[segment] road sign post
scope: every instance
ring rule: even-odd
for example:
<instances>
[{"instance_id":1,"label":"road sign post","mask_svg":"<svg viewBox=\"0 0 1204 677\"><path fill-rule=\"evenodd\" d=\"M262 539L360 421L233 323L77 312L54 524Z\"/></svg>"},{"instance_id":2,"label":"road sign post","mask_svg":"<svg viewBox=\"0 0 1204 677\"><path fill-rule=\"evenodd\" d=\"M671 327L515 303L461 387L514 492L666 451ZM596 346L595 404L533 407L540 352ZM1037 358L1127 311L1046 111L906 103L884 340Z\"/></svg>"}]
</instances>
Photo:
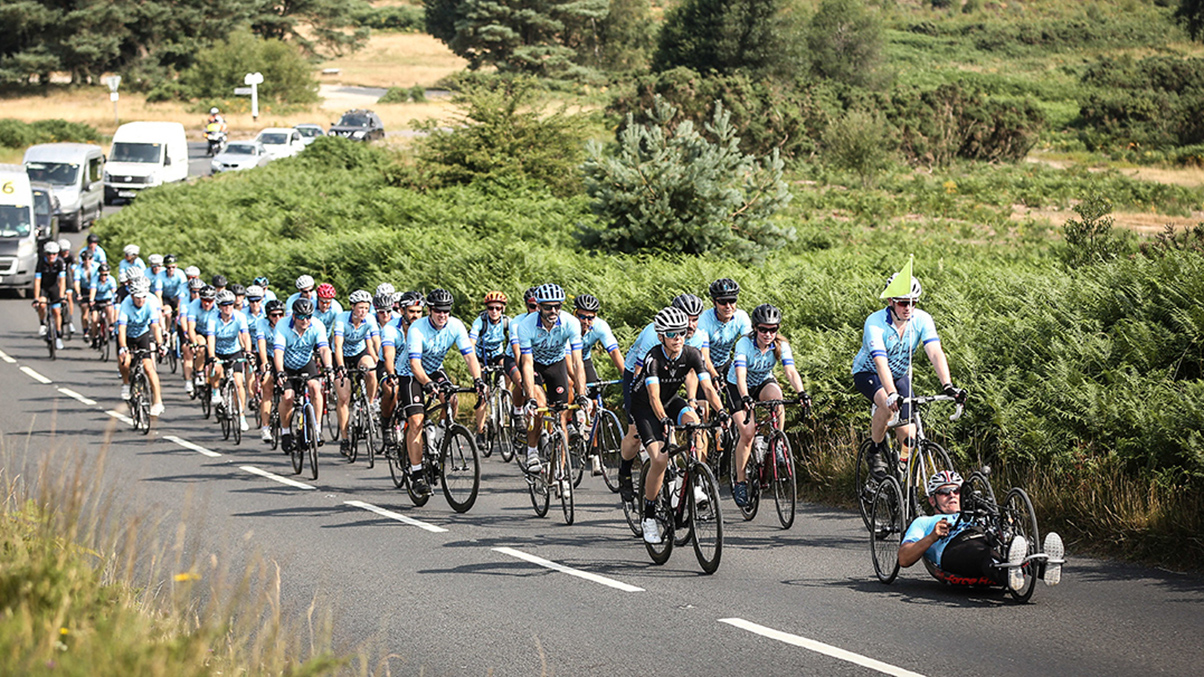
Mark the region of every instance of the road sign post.
<instances>
[{"instance_id":1,"label":"road sign post","mask_svg":"<svg viewBox=\"0 0 1204 677\"><path fill-rule=\"evenodd\" d=\"M121 76L117 75L105 77L105 82L110 90L110 99L113 103L114 107L114 112L115 124L120 125L118 111L118 103L119 99L118 88L121 82Z\"/></svg>"},{"instance_id":2,"label":"road sign post","mask_svg":"<svg viewBox=\"0 0 1204 677\"><path fill-rule=\"evenodd\" d=\"M258 105L258 95L257 88L264 80L263 75L258 72L246 74L244 78L244 84L251 86L252 108L252 112L253 120L257 120L259 112Z\"/></svg>"}]
</instances>

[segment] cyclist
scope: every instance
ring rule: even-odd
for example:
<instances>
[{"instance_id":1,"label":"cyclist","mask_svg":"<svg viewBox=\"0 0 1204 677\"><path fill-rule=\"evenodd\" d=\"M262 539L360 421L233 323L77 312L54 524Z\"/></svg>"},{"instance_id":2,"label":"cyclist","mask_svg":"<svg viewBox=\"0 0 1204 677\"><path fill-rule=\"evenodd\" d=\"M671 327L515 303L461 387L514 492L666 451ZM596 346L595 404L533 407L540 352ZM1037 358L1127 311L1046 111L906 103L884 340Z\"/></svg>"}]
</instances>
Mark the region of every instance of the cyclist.
<instances>
[{"instance_id":1,"label":"cyclist","mask_svg":"<svg viewBox=\"0 0 1204 677\"><path fill-rule=\"evenodd\" d=\"M750 414L754 402L764 400L778 400L783 398L782 390L773 375L774 366L780 362L788 380L801 403L809 403L800 375L795 367L792 351L786 339L778 333L781 321L781 311L768 303L754 308L750 318L754 328L754 334L739 338L732 352L733 358L726 379L728 401L740 408L733 410L732 417L739 433L735 451L735 461L737 465L737 481L733 488L733 497L738 506L747 506L748 494L745 468L757 426Z\"/></svg>"},{"instance_id":2,"label":"cyclist","mask_svg":"<svg viewBox=\"0 0 1204 677\"><path fill-rule=\"evenodd\" d=\"M296 279L295 284L297 291L290 295L285 302L286 312L290 311L296 301L301 298L305 298L315 302L314 294L315 282L312 276L303 274Z\"/></svg>"},{"instance_id":3,"label":"cyclist","mask_svg":"<svg viewBox=\"0 0 1204 677\"><path fill-rule=\"evenodd\" d=\"M188 342L192 347L193 360L194 364L193 374L198 386L204 387L201 375L206 373L206 351L204 347L207 343L203 335L204 330L218 311L216 307L216 300L217 292L212 286L206 285L199 290L198 298L189 305L188 311L185 317ZM192 391L188 384L193 383L191 379L186 381L186 392L191 393Z\"/></svg>"},{"instance_id":4,"label":"cyclist","mask_svg":"<svg viewBox=\"0 0 1204 677\"><path fill-rule=\"evenodd\" d=\"M429 316L414 321L406 335L406 345L410 369L413 375L413 383L421 387L424 393L430 394L442 385L452 385L442 366L447 351L454 343L464 357L480 399L485 397L485 384L481 377L480 367L473 352L474 347L462 322L450 314L454 299L451 293L443 289L435 289L425 298L430 310ZM422 472L422 451L420 437L423 422L422 407L419 405L419 414L409 416L406 431L406 444L411 464L411 481L416 494L426 494L430 489Z\"/></svg>"},{"instance_id":5,"label":"cyclist","mask_svg":"<svg viewBox=\"0 0 1204 677\"><path fill-rule=\"evenodd\" d=\"M191 395L194 391L193 375L195 362L199 356L194 352L192 337L189 330L189 317L194 312L199 312L200 291L206 286L198 275L189 278L187 285L189 296L187 300L181 300L178 307L178 319L176 325L181 345L181 352L182 372L185 383L185 392Z\"/></svg>"},{"instance_id":6,"label":"cyclist","mask_svg":"<svg viewBox=\"0 0 1204 677\"><path fill-rule=\"evenodd\" d=\"M337 293L334 286L328 283L324 283L317 286L316 291L317 299L315 313L315 318L321 321L328 331L332 332L337 316L344 312L336 297Z\"/></svg>"},{"instance_id":7,"label":"cyclist","mask_svg":"<svg viewBox=\"0 0 1204 677\"><path fill-rule=\"evenodd\" d=\"M932 317L926 312L915 307L922 293L919 281L912 276L909 289L889 298L887 307L870 315L864 323L862 346L854 359L852 370L854 383L858 391L876 406L871 423L872 448L867 459L871 474L880 478L887 470L885 458L887 426L895 414L902 422L910 419L910 405L900 401L912 396L911 363L914 350L922 344L945 394L963 403L967 396L966 391L953 386L948 366ZM913 424L898 425L895 432L901 447L900 465L907 463L915 432ZM883 294L889 291L898 274L889 277Z\"/></svg>"},{"instance_id":8,"label":"cyclist","mask_svg":"<svg viewBox=\"0 0 1204 677\"><path fill-rule=\"evenodd\" d=\"M592 359L592 348L599 343L607 353L619 374L625 372L625 363L617 341L608 323L604 320L597 317L601 302L594 296L589 294L581 294L574 298L574 315L581 324L583 335L582 360L587 386L600 380ZM598 454L591 454L592 464L591 469L592 475L599 475L602 471ZM594 445L598 445L598 440L594 439Z\"/></svg>"},{"instance_id":9,"label":"cyclist","mask_svg":"<svg viewBox=\"0 0 1204 677\"><path fill-rule=\"evenodd\" d=\"M399 295L389 292L389 299L398 298L393 304L400 308L395 319L381 328L381 360L383 364L381 411L382 422L391 421L397 406L403 407L402 415L407 419L423 414L421 385L414 381L405 340L414 321L421 319L424 300L418 292L409 292ZM388 447L396 444L393 427L385 424L382 435L383 441ZM380 294L380 300L384 302L386 294Z\"/></svg>"},{"instance_id":10,"label":"cyclist","mask_svg":"<svg viewBox=\"0 0 1204 677\"><path fill-rule=\"evenodd\" d=\"M975 581L986 579L997 585L1005 585L1014 591L1024 587L1024 576L1021 566L1027 554L1027 541L1018 534L1007 547L1006 559L992 545L1002 548L1003 544L991 544L983 528L973 519L961 519L961 497L962 477L954 471L942 470L934 474L927 482L928 501L937 512L933 515L921 515L912 522L903 536L897 559L902 567L910 567L923 557L943 573ZM1046 584L1052 586L1060 582L1064 546L1061 538L1056 532L1049 532L1045 539L1043 552L1050 558L1042 576Z\"/></svg>"},{"instance_id":11,"label":"cyclist","mask_svg":"<svg viewBox=\"0 0 1204 677\"><path fill-rule=\"evenodd\" d=\"M138 269L140 273L146 269L146 264L139 256L140 248L134 244L127 244L123 249L123 258L119 263L119 278L126 270L134 268Z\"/></svg>"},{"instance_id":12,"label":"cyclist","mask_svg":"<svg viewBox=\"0 0 1204 677\"><path fill-rule=\"evenodd\" d=\"M528 408L545 407L554 404L563 404L569 402L570 370L578 399L587 410L593 405L587 396L585 386L586 382L581 358L582 340L580 322L572 315L561 310L566 296L558 284L548 283L538 287L533 295L539 309L527 315L514 327L519 339L521 376ZM539 473L541 466L537 449L541 426L533 425L528 429L526 470L531 474ZM569 412L563 412L561 418L564 439L569 439L566 426Z\"/></svg>"},{"instance_id":13,"label":"cyclist","mask_svg":"<svg viewBox=\"0 0 1204 677\"><path fill-rule=\"evenodd\" d=\"M509 332L510 349L503 359L504 366L511 383L512 401L512 418L517 428L522 418L523 394L523 385L520 367L520 360L521 352L519 346L520 341L516 330L510 329ZM515 328L524 319L539 309L535 299L536 286L531 286L524 293L525 312L521 313L512 319L511 323Z\"/></svg>"},{"instance_id":14,"label":"cyclist","mask_svg":"<svg viewBox=\"0 0 1204 677\"><path fill-rule=\"evenodd\" d=\"M264 276L258 276L253 280L252 284L263 289L263 297L265 302L278 299L276 295L270 288L270 281L268 277Z\"/></svg>"},{"instance_id":15,"label":"cyclist","mask_svg":"<svg viewBox=\"0 0 1204 677\"><path fill-rule=\"evenodd\" d=\"M721 382L730 369L733 347L740 338L752 332L751 320L746 312L736 307L740 290L739 284L729 278L720 278L711 283L708 292L714 306L703 312L699 319L698 326L707 336L709 347L708 369L714 379ZM736 403L729 403L734 407Z\"/></svg>"},{"instance_id":16,"label":"cyclist","mask_svg":"<svg viewBox=\"0 0 1204 677\"><path fill-rule=\"evenodd\" d=\"M211 286L214 287L216 293L219 293L227 288L228 284L228 280L225 275L215 274L211 280Z\"/></svg>"},{"instance_id":17,"label":"cyclist","mask_svg":"<svg viewBox=\"0 0 1204 677\"><path fill-rule=\"evenodd\" d=\"M92 254L85 249L77 257L77 262L70 277L71 285L81 311L81 324L86 340L90 335L90 296L92 279L98 265L93 261Z\"/></svg>"},{"instance_id":18,"label":"cyclist","mask_svg":"<svg viewBox=\"0 0 1204 677\"><path fill-rule=\"evenodd\" d=\"M101 263L107 263L107 255L104 249L99 245L100 239L95 233L91 233L87 236L85 245L81 247L78 253L81 254L85 251L90 252L94 261L98 264Z\"/></svg>"},{"instance_id":19,"label":"cyclist","mask_svg":"<svg viewBox=\"0 0 1204 677\"><path fill-rule=\"evenodd\" d=\"M200 279L200 269L196 266L190 266L185 269L185 273L186 279L190 282L194 279Z\"/></svg>"},{"instance_id":20,"label":"cyclist","mask_svg":"<svg viewBox=\"0 0 1204 677\"><path fill-rule=\"evenodd\" d=\"M77 260L72 254L70 240L63 238L58 241L59 249L59 257L63 264L65 285L64 284L63 303L69 336L75 333L74 317L74 293L75 289L74 278Z\"/></svg>"},{"instance_id":21,"label":"cyclist","mask_svg":"<svg viewBox=\"0 0 1204 677\"><path fill-rule=\"evenodd\" d=\"M240 430L245 431L249 429L245 416L246 394L241 366L230 364L235 384L237 403L225 403L219 387L226 365L237 360L246 360L251 351L247 318L237 307L236 297L229 289L217 293L216 301L219 313L211 316L204 330L206 341L207 363L213 366L208 384L212 389L212 403L230 408L237 404Z\"/></svg>"},{"instance_id":22,"label":"cyclist","mask_svg":"<svg viewBox=\"0 0 1204 677\"><path fill-rule=\"evenodd\" d=\"M43 256L39 258L34 277L33 305L37 312L40 324L39 335L44 337L48 332L46 324L48 311L56 329L56 349L61 350L63 347L61 338L62 326L62 303L66 287L66 267L59 258L60 248L56 241L49 241L44 245Z\"/></svg>"},{"instance_id":23,"label":"cyclist","mask_svg":"<svg viewBox=\"0 0 1204 677\"><path fill-rule=\"evenodd\" d=\"M116 328L116 308L114 304L116 293L117 284L110 274L110 266L106 263L99 263L96 268L89 292L89 304L92 314L90 320L91 326L95 326L100 320L100 313L106 314L107 327ZM99 345L100 336L92 335L93 345Z\"/></svg>"},{"instance_id":24,"label":"cyclist","mask_svg":"<svg viewBox=\"0 0 1204 677\"><path fill-rule=\"evenodd\" d=\"M685 345L689 317L681 309L671 306L657 313L653 322L659 343L646 354L643 366L643 379L633 387L631 410L632 420L649 455L650 464L645 485L643 531L643 537L646 543L660 543L662 536L655 518L655 500L660 491L669 457L661 453L670 425L701 422L697 406L697 389L700 385L708 402L715 408L717 421L724 421L727 417L699 349ZM632 468L634 459L625 459L620 463L619 478L621 490L629 496L632 492ZM706 497L700 488L695 492L696 500L705 501ZM676 394L684 384L686 391L686 400Z\"/></svg>"},{"instance_id":25,"label":"cyclist","mask_svg":"<svg viewBox=\"0 0 1204 677\"><path fill-rule=\"evenodd\" d=\"M350 454L350 441L347 435L351 389L350 381L344 377L349 368L363 367L367 400L370 404L375 401L377 384L376 371L376 357L379 353L380 329L371 313L372 299L366 290L356 290L349 295L350 310L338 314L334 322L332 350L336 367L336 373L342 378L336 379L338 421L342 453Z\"/></svg>"},{"instance_id":26,"label":"cyclist","mask_svg":"<svg viewBox=\"0 0 1204 677\"><path fill-rule=\"evenodd\" d=\"M254 331L259 378L262 395L260 407L261 437L265 443L272 443L272 434L269 424L276 377L273 361L269 352L274 348L274 340L276 328L284 313L283 303L273 298L265 304L264 317L257 321Z\"/></svg>"},{"instance_id":27,"label":"cyclist","mask_svg":"<svg viewBox=\"0 0 1204 677\"><path fill-rule=\"evenodd\" d=\"M482 367L503 365L508 345L507 341L510 319L505 313L508 298L502 291L491 291L485 295L483 301L485 308L474 320L469 332L469 337L474 343L477 360ZM488 407L478 407L475 412L475 421L476 439L478 447L484 447L486 442L484 432L485 419Z\"/></svg>"},{"instance_id":28,"label":"cyclist","mask_svg":"<svg viewBox=\"0 0 1204 677\"><path fill-rule=\"evenodd\" d=\"M256 285L245 288L245 302L243 311L247 318L249 324L257 323L259 319L264 318L264 312L263 303L265 299L265 293L262 288ZM253 341L255 330L253 326L251 329ZM237 301L237 290L236 293L235 291Z\"/></svg>"},{"instance_id":29,"label":"cyclist","mask_svg":"<svg viewBox=\"0 0 1204 677\"><path fill-rule=\"evenodd\" d=\"M150 382L152 393L152 405L149 410L150 416L159 417L164 411L158 377L152 357L157 347L163 345L158 302L150 293L150 281L144 277L139 277L132 283L129 297L122 302L117 315L117 333L119 368L123 382L121 396L123 400L130 400L129 377L132 359L131 349L150 351L142 360L142 367Z\"/></svg>"},{"instance_id":30,"label":"cyclist","mask_svg":"<svg viewBox=\"0 0 1204 677\"><path fill-rule=\"evenodd\" d=\"M164 256L159 254L150 254L147 259L148 267L144 273L145 276L152 281L152 291L154 281L162 270L164 263Z\"/></svg>"},{"instance_id":31,"label":"cyclist","mask_svg":"<svg viewBox=\"0 0 1204 677\"><path fill-rule=\"evenodd\" d=\"M281 388L280 416L282 429L281 444L284 452L291 452L293 444L291 421L296 388L307 387L315 412L323 411L323 396L317 364L314 357L315 349L319 353L324 373L329 373L331 366L331 354L327 340L327 331L320 321L313 318L314 306L309 298L299 298L292 306L292 314L276 325L273 341L273 358L277 381L276 386Z\"/></svg>"},{"instance_id":32,"label":"cyclist","mask_svg":"<svg viewBox=\"0 0 1204 677\"><path fill-rule=\"evenodd\" d=\"M163 257L163 269L156 274L152 280L154 292L166 310L174 311L179 307L180 298L187 289L188 279L184 272L178 269L177 259L175 255L169 254Z\"/></svg>"},{"instance_id":33,"label":"cyclist","mask_svg":"<svg viewBox=\"0 0 1204 677\"><path fill-rule=\"evenodd\" d=\"M233 293L235 297L235 309L245 313L247 306L246 297L247 293L246 289L243 285L236 283L228 285L227 289Z\"/></svg>"}]
</instances>

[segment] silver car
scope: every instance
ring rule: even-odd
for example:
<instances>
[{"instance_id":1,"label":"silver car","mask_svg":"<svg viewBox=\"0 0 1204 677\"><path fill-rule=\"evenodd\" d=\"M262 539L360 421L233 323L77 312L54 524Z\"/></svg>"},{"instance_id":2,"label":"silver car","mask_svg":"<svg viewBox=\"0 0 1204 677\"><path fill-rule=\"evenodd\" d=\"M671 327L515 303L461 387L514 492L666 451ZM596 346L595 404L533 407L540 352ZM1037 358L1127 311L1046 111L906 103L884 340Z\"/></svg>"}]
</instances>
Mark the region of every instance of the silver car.
<instances>
[{"instance_id":1,"label":"silver car","mask_svg":"<svg viewBox=\"0 0 1204 677\"><path fill-rule=\"evenodd\" d=\"M294 128L301 133L303 143L307 146L313 143L318 137L325 136L325 131L320 125L309 123L294 125Z\"/></svg>"},{"instance_id":2,"label":"silver car","mask_svg":"<svg viewBox=\"0 0 1204 677\"><path fill-rule=\"evenodd\" d=\"M228 144L225 150L214 157L211 162L211 169L213 173L242 170L264 166L272 159L261 142L255 141L236 141Z\"/></svg>"}]
</instances>

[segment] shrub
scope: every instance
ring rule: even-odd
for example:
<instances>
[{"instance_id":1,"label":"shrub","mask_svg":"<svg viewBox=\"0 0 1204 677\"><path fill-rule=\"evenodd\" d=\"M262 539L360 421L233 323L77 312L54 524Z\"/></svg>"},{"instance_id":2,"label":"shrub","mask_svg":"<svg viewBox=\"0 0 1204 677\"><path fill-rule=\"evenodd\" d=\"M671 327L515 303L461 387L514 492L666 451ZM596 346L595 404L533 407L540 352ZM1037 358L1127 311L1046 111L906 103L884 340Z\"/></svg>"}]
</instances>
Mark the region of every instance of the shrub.
<instances>
[{"instance_id":1,"label":"shrub","mask_svg":"<svg viewBox=\"0 0 1204 677\"><path fill-rule=\"evenodd\" d=\"M195 64L181 75L180 83L192 98L222 98L231 96L234 87L241 86L246 73L261 72L265 81L258 86L259 98L284 103L312 103L318 101L318 85L312 74L312 68L294 45L277 40L263 40L244 30L231 35L228 39L198 53Z\"/></svg>"},{"instance_id":2,"label":"shrub","mask_svg":"<svg viewBox=\"0 0 1204 677\"><path fill-rule=\"evenodd\" d=\"M817 76L856 86L875 86L879 81L878 69L882 61L882 51L885 40L882 25L875 11L868 8L862 0L822 0L809 28L806 39L812 70Z\"/></svg>"},{"instance_id":3,"label":"shrub","mask_svg":"<svg viewBox=\"0 0 1204 677\"><path fill-rule=\"evenodd\" d=\"M10 118L0 119L0 146L11 148L22 148L32 144L33 134L32 130L28 124L22 121Z\"/></svg>"},{"instance_id":4,"label":"shrub","mask_svg":"<svg viewBox=\"0 0 1204 677\"><path fill-rule=\"evenodd\" d=\"M383 104L406 103L409 99L409 93L407 89L400 87L393 86L388 88L385 93L378 99L377 103Z\"/></svg>"},{"instance_id":5,"label":"shrub","mask_svg":"<svg viewBox=\"0 0 1204 677\"><path fill-rule=\"evenodd\" d=\"M1112 233L1114 219L1109 215L1112 210L1112 203L1101 194L1092 194L1074 207L1074 211L1079 215L1080 219L1069 219L1064 226L1064 232L1066 239L1066 250L1065 257L1068 264L1074 266L1104 262L1114 259L1118 253L1119 246Z\"/></svg>"},{"instance_id":6,"label":"shrub","mask_svg":"<svg viewBox=\"0 0 1204 677\"><path fill-rule=\"evenodd\" d=\"M855 110L829 124L824 134L824 160L836 167L856 173L861 179L861 185L868 187L873 183L875 175L890 164L893 136L889 127L878 113Z\"/></svg>"},{"instance_id":7,"label":"shrub","mask_svg":"<svg viewBox=\"0 0 1204 677\"><path fill-rule=\"evenodd\" d=\"M100 142L100 136L96 129L86 124L57 119L39 120L32 123L28 123L15 119L0 119L0 146L11 148L20 148L39 143L74 142Z\"/></svg>"},{"instance_id":8,"label":"shrub","mask_svg":"<svg viewBox=\"0 0 1204 677\"><path fill-rule=\"evenodd\" d=\"M425 30L426 26L424 9L420 6L398 5L378 7L373 7L366 4L354 12L354 18L357 25L377 30L390 30L406 32L420 32Z\"/></svg>"}]
</instances>

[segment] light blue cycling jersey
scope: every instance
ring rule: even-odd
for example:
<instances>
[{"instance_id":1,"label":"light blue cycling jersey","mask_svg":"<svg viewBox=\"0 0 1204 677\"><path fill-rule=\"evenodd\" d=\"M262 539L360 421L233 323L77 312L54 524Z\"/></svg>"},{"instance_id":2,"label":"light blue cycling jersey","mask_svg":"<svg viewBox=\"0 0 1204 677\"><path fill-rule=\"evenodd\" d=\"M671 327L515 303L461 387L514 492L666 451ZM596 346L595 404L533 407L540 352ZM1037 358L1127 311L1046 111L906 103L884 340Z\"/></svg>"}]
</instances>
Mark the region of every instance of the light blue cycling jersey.
<instances>
[{"instance_id":1,"label":"light blue cycling jersey","mask_svg":"<svg viewBox=\"0 0 1204 677\"><path fill-rule=\"evenodd\" d=\"M201 306L203 300L198 297L187 304L181 310L181 316L193 330L199 334L203 333L204 329L207 325L211 318L219 312L216 303L212 304L209 310L203 310Z\"/></svg>"},{"instance_id":2,"label":"light blue cycling jersey","mask_svg":"<svg viewBox=\"0 0 1204 677\"><path fill-rule=\"evenodd\" d=\"M950 523L951 527L947 536L939 539L925 551L924 556L928 561L935 565L940 566L940 560L944 550L954 537L964 530L972 526L972 522L968 520L958 521L959 514L939 514L930 516L926 515L915 518L905 532L902 543L905 544L918 542L934 531L936 523L943 520Z\"/></svg>"},{"instance_id":3,"label":"light blue cycling jersey","mask_svg":"<svg viewBox=\"0 0 1204 677\"><path fill-rule=\"evenodd\" d=\"M472 353L473 345L461 320L449 316L442 329L436 329L428 317L421 318L411 325L406 336L407 353L410 360L420 359L423 370L429 375L441 368L446 354L454 342L463 356Z\"/></svg>"},{"instance_id":4,"label":"light blue cycling jersey","mask_svg":"<svg viewBox=\"0 0 1204 677\"><path fill-rule=\"evenodd\" d=\"M98 244L92 252L92 258L95 264L107 263L107 254L103 248ZM83 253L88 250L88 247L85 243L85 246L81 247L76 256L77 261Z\"/></svg>"},{"instance_id":5,"label":"light blue cycling jersey","mask_svg":"<svg viewBox=\"0 0 1204 677\"><path fill-rule=\"evenodd\" d=\"M480 314L474 320L469 333L469 338L475 342L478 357L488 360L495 358L504 354L507 341L507 327L510 321L505 315L500 316L497 323L490 323L486 314Z\"/></svg>"},{"instance_id":6,"label":"light blue cycling jersey","mask_svg":"<svg viewBox=\"0 0 1204 677\"><path fill-rule=\"evenodd\" d=\"M394 365L396 374L400 376L412 376L412 370L410 364L409 355L406 343L406 329L403 324L403 318L399 316L390 321L381 331L381 341L382 345L381 360L385 359L384 350L386 346L392 346L395 351Z\"/></svg>"},{"instance_id":7,"label":"light blue cycling jersey","mask_svg":"<svg viewBox=\"0 0 1204 677\"><path fill-rule=\"evenodd\" d=\"M156 293L160 294L164 297L174 297L178 299L182 296L187 296L187 278L183 271L176 268L173 274L169 274L166 266L154 277L152 290Z\"/></svg>"},{"instance_id":8,"label":"light blue cycling jersey","mask_svg":"<svg viewBox=\"0 0 1204 677\"><path fill-rule=\"evenodd\" d=\"M661 344L656 332L654 323L649 323L640 333L625 357L625 370L634 374L635 370L643 366L644 359L650 350ZM686 339L685 345L699 349L709 348L709 341L707 335L699 329L691 336Z\"/></svg>"},{"instance_id":9,"label":"light blue cycling jersey","mask_svg":"<svg viewBox=\"0 0 1204 677\"><path fill-rule=\"evenodd\" d=\"M345 311L343 309L337 300L332 300L330 308L326 312L319 311L317 303L315 300L315 311L313 317L321 321L328 331L333 332L333 328L337 317Z\"/></svg>"},{"instance_id":10,"label":"light blue cycling jersey","mask_svg":"<svg viewBox=\"0 0 1204 677\"><path fill-rule=\"evenodd\" d=\"M145 276L146 265L140 257L136 257L132 263L123 257L119 263L119 275L130 268L136 268L143 272Z\"/></svg>"},{"instance_id":11,"label":"light blue cycling jersey","mask_svg":"<svg viewBox=\"0 0 1204 677\"><path fill-rule=\"evenodd\" d=\"M293 310L293 303L301 297L301 292L297 291L290 295L285 302L284 309L287 314L292 314ZM315 314L317 310L317 299L316 292L310 292L309 299L314 304Z\"/></svg>"},{"instance_id":12,"label":"light blue cycling jersey","mask_svg":"<svg viewBox=\"0 0 1204 677\"><path fill-rule=\"evenodd\" d=\"M590 330L585 333L582 339L582 360L592 359L592 347L599 342L607 353L618 348L618 343L608 323L601 318L595 316Z\"/></svg>"},{"instance_id":13,"label":"light blue cycling jersey","mask_svg":"<svg viewBox=\"0 0 1204 677\"><path fill-rule=\"evenodd\" d=\"M346 357L352 357L367 349L367 343L368 339L380 336L380 330L374 317L370 314L357 326L352 323L351 318L352 311L344 311L336 317L332 336L343 336L342 354Z\"/></svg>"},{"instance_id":14,"label":"light blue cycling jersey","mask_svg":"<svg viewBox=\"0 0 1204 677\"><path fill-rule=\"evenodd\" d=\"M875 368L873 358L880 356L887 357L892 376L897 378L906 374L916 347L922 342L924 346L940 340L931 317L928 313L917 308L912 309L912 319L907 323L901 337L892 323L892 310L888 307L869 316L864 325L862 346L854 359L851 373L875 372Z\"/></svg>"},{"instance_id":15,"label":"light blue cycling jersey","mask_svg":"<svg viewBox=\"0 0 1204 677\"><path fill-rule=\"evenodd\" d=\"M314 348L329 347L326 328L317 318L311 318L307 329L299 334L295 327L296 320L289 314L278 322L275 330L273 349L275 353L282 353L285 368L296 371L305 367L312 360Z\"/></svg>"},{"instance_id":16,"label":"light blue cycling jersey","mask_svg":"<svg viewBox=\"0 0 1204 677\"><path fill-rule=\"evenodd\" d=\"M90 271L85 271L82 263L75 263L71 265L70 280L75 283L80 285L81 291L85 291L90 288L92 276ZM94 264L92 270L96 269Z\"/></svg>"},{"instance_id":17,"label":"light blue cycling jersey","mask_svg":"<svg viewBox=\"0 0 1204 677\"><path fill-rule=\"evenodd\" d=\"M118 326L125 326L127 339L137 338L150 331L151 325L158 324L161 311L161 307L157 300L152 296L147 297L141 308L135 306L133 296L129 296L124 299L119 308L117 322Z\"/></svg>"},{"instance_id":18,"label":"light blue cycling jersey","mask_svg":"<svg viewBox=\"0 0 1204 677\"><path fill-rule=\"evenodd\" d=\"M274 348L274 342L275 328L272 324L269 318L265 315L256 320L251 327L253 346L258 351L260 341L264 344L264 349ZM279 325L279 319L276 324Z\"/></svg>"},{"instance_id":19,"label":"light blue cycling jersey","mask_svg":"<svg viewBox=\"0 0 1204 677\"><path fill-rule=\"evenodd\" d=\"M264 292L263 301L266 305L266 302L274 300L278 300L277 296L273 291L269 289L265 289Z\"/></svg>"},{"instance_id":20,"label":"light blue cycling jersey","mask_svg":"<svg viewBox=\"0 0 1204 677\"><path fill-rule=\"evenodd\" d=\"M520 353L532 355L534 362L544 366L550 365L565 359L567 351L582 350L582 339L580 323L574 316L561 310L554 325L551 330L545 329L539 312L531 313L512 329L518 334Z\"/></svg>"},{"instance_id":21,"label":"light blue cycling jersey","mask_svg":"<svg viewBox=\"0 0 1204 677\"><path fill-rule=\"evenodd\" d=\"M231 354L242 350L242 345L240 341L240 336L250 334L246 316L240 311L234 310L228 322L222 319L220 312L209 319L205 326L204 335L215 337L215 354Z\"/></svg>"},{"instance_id":22,"label":"light blue cycling jersey","mask_svg":"<svg viewBox=\"0 0 1204 677\"><path fill-rule=\"evenodd\" d=\"M736 370L737 366L746 368L745 382L748 389L757 387L772 377L774 368L777 363L777 357L772 344L763 352L757 348L752 338L745 336L737 342L733 351L733 360L727 374L727 382L733 385L737 384ZM784 344L782 351L782 362L783 366L795 364L790 344Z\"/></svg>"},{"instance_id":23,"label":"light blue cycling jersey","mask_svg":"<svg viewBox=\"0 0 1204 677\"><path fill-rule=\"evenodd\" d=\"M100 302L112 302L116 293L117 283L111 275L106 275L104 282L100 281L99 275L94 273L92 277L91 287L95 292L95 301Z\"/></svg>"},{"instance_id":24,"label":"light blue cycling jersey","mask_svg":"<svg viewBox=\"0 0 1204 677\"><path fill-rule=\"evenodd\" d=\"M509 332L509 341L512 348L518 348L520 343L517 328L531 313L529 312L524 312L511 319L511 328Z\"/></svg>"},{"instance_id":25,"label":"light blue cycling jersey","mask_svg":"<svg viewBox=\"0 0 1204 677\"><path fill-rule=\"evenodd\" d=\"M711 363L717 368L721 367L730 359L732 349L741 337L748 335L752 330L751 320L744 310L737 309L731 319L726 323L720 322L717 316L716 309L712 307L701 314L698 321L698 330L708 337Z\"/></svg>"},{"instance_id":26,"label":"light blue cycling jersey","mask_svg":"<svg viewBox=\"0 0 1204 677\"><path fill-rule=\"evenodd\" d=\"M381 342L379 346L379 350L378 359L383 362L384 358L384 337L387 327L395 321L395 316L391 313L389 313L389 317L383 324L378 320L375 312L373 312L373 319L377 321ZM396 348L395 344L392 344Z\"/></svg>"}]
</instances>

